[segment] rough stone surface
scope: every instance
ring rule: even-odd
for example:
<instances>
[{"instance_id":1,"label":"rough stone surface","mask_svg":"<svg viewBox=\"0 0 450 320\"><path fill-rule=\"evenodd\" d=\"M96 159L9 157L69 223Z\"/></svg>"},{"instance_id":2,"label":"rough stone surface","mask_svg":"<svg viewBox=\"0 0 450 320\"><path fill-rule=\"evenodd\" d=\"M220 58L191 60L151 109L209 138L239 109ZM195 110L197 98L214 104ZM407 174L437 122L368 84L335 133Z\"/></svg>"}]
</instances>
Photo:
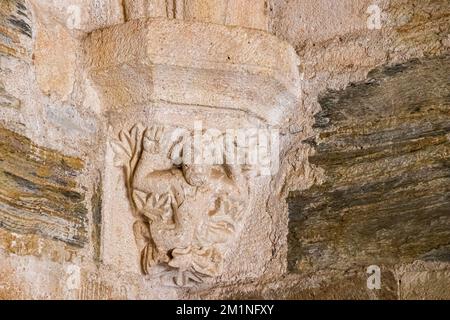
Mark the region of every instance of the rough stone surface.
<instances>
[{"instance_id":1,"label":"rough stone surface","mask_svg":"<svg viewBox=\"0 0 450 320\"><path fill-rule=\"evenodd\" d=\"M51 27L40 25L39 24L35 42L34 59L38 84L43 93L47 95L56 95L63 100L67 100L68 96L72 93L75 79L75 72L77 55L76 46L76 41L70 35L68 30L62 26L50 20L48 23L54 24Z\"/></svg>"},{"instance_id":2,"label":"rough stone surface","mask_svg":"<svg viewBox=\"0 0 450 320\"><path fill-rule=\"evenodd\" d=\"M449 292L449 271L445 264L440 264L434 263L431 268L426 266L421 261L413 265L402 267L399 273L399 298L408 300L420 300L429 299L446 300L450 299Z\"/></svg>"},{"instance_id":3,"label":"rough stone surface","mask_svg":"<svg viewBox=\"0 0 450 320\"><path fill-rule=\"evenodd\" d=\"M83 246L87 241L86 236L87 222L86 217L87 211L84 204L84 195L78 191L76 179L83 167L82 161L78 159L64 156L53 151L44 149L35 145L28 139L15 133L0 127L0 180L1 184L0 193L0 227L16 233L35 234L60 240L76 246Z\"/></svg>"},{"instance_id":4,"label":"rough stone surface","mask_svg":"<svg viewBox=\"0 0 450 320\"><path fill-rule=\"evenodd\" d=\"M121 25L91 33L86 42L87 53L92 80L97 86L108 109L118 109L133 105L154 102L191 106L206 106L211 109L236 110L270 123L277 123L295 105L299 91L300 83L297 67L299 60L291 46L264 32L208 24L156 19L132 21ZM203 34L204 37L192 38L192 34ZM264 87L264 92L259 92L260 87Z\"/></svg>"},{"instance_id":5,"label":"rough stone surface","mask_svg":"<svg viewBox=\"0 0 450 320\"><path fill-rule=\"evenodd\" d=\"M448 227L448 54L450 46L450 3L446 0L226 0L1 0L0 5L0 129L0 182L0 299L187 299L236 298L251 299L449 299ZM129 150L132 127L141 123L147 130L162 125L168 133L184 129L191 130L195 120L202 120L204 129L254 128L279 129L279 170L271 176L259 176L249 167L242 168L250 187L244 217L231 221L230 208L215 199L236 200L236 172L222 166L215 166L209 183L218 177L222 184L202 186L205 195L192 201L196 187L187 185L190 173L178 166L169 168L176 178L167 178L166 146L163 142L154 157L134 151L141 170L128 174L117 151ZM192 208L209 215L207 236L195 240L210 250L178 247L175 255L166 255L164 244L178 241L184 247L188 240L172 235L161 222L152 222L156 214L168 221L175 207L155 206L155 196L172 183L192 192L186 196ZM202 283L189 287L189 276L161 280L171 262L178 275L200 270ZM370 263L381 268L381 290L368 289L366 269ZM145 178L157 166L159 190L150 190ZM378 7L380 11L380 29L367 25ZM150 242L147 231L164 234L167 241ZM181 206L179 217L200 217ZM146 151L156 140L144 139ZM147 275L142 261L150 262ZM137 188L146 194L129 192ZM187 232L188 238L200 233Z\"/></svg>"}]
</instances>

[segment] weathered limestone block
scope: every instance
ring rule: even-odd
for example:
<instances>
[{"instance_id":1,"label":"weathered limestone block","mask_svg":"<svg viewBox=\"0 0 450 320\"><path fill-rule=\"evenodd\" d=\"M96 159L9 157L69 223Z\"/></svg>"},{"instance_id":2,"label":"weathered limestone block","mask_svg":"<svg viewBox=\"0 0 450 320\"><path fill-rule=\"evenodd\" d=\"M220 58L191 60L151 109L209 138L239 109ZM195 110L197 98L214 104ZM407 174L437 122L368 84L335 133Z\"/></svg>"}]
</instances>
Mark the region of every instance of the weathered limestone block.
<instances>
[{"instance_id":1,"label":"weathered limestone block","mask_svg":"<svg viewBox=\"0 0 450 320\"><path fill-rule=\"evenodd\" d=\"M194 0L192 1L185 1L182 15L184 19L228 25L240 26L250 28L262 30L267 30L268 26L268 5L267 0L255 0L251 1L241 0Z\"/></svg>"},{"instance_id":2,"label":"weathered limestone block","mask_svg":"<svg viewBox=\"0 0 450 320\"><path fill-rule=\"evenodd\" d=\"M203 290L189 291L184 297L191 299L215 299L219 300L223 299L232 300L265 300L269 299L284 300L388 300L394 300L399 298L399 284L393 269L381 266L380 279L382 284L380 289L372 290L367 287L367 274L365 268L357 268L344 272L337 270L326 270L311 274L287 274L273 278L265 278L258 281L251 281L235 283L224 286L219 285L212 288L206 288Z\"/></svg>"},{"instance_id":3,"label":"weathered limestone block","mask_svg":"<svg viewBox=\"0 0 450 320\"><path fill-rule=\"evenodd\" d=\"M94 255L94 262L101 262L102 226L102 206L103 202L102 195L102 191L103 185L101 177L100 177L98 182L95 185L94 191L92 194L91 201L92 223L91 243L92 243Z\"/></svg>"},{"instance_id":4,"label":"weathered limestone block","mask_svg":"<svg viewBox=\"0 0 450 320\"><path fill-rule=\"evenodd\" d=\"M342 91L331 91L319 99L323 109L316 117L317 139L309 142L315 144L316 154L310 157L310 162L324 169L325 182L306 191L293 192L290 199L289 246L289 269L295 273L328 268L346 268L350 265L367 266L374 264L387 264L408 263L418 259L430 261L448 261L450 234L450 178L449 174L450 154L450 84L448 75L450 71L450 57L446 55L436 58L425 58L373 71L365 82L355 84Z\"/></svg>"},{"instance_id":5,"label":"weathered limestone block","mask_svg":"<svg viewBox=\"0 0 450 320\"><path fill-rule=\"evenodd\" d=\"M87 241L87 210L84 203L84 195L78 190L77 179L83 168L83 162L79 159L62 155L57 152L36 145L28 139L0 126L0 227L19 234L35 234L45 237L62 241L77 247L83 247Z\"/></svg>"},{"instance_id":6,"label":"weathered limestone block","mask_svg":"<svg viewBox=\"0 0 450 320\"><path fill-rule=\"evenodd\" d=\"M426 0L422 1L418 0L408 0L406 1L398 0L388 2L386 10L388 12L386 26L392 28L391 37L393 41L390 45L398 52L408 52L409 54L416 55L421 51L434 55L442 54L446 49L443 45L444 40L447 38L450 32L450 2L443 0Z\"/></svg>"}]
</instances>

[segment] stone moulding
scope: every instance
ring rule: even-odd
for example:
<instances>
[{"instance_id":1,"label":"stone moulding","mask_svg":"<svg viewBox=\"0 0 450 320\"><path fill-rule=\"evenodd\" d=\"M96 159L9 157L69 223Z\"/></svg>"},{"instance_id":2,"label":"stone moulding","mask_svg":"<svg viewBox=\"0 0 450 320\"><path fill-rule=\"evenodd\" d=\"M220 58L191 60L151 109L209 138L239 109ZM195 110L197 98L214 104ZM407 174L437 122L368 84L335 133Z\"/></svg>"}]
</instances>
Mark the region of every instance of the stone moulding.
<instances>
[{"instance_id":1,"label":"stone moulding","mask_svg":"<svg viewBox=\"0 0 450 320\"><path fill-rule=\"evenodd\" d=\"M280 122L284 115L296 104L300 90L300 79L298 71L299 60L293 48L288 44L265 32L257 30L203 23L161 19L143 19L92 32L86 41L87 54L91 76L94 83L98 88L109 110L116 110L127 106L157 101L186 105L206 106L216 108L243 110L272 124Z\"/></svg>"}]
</instances>

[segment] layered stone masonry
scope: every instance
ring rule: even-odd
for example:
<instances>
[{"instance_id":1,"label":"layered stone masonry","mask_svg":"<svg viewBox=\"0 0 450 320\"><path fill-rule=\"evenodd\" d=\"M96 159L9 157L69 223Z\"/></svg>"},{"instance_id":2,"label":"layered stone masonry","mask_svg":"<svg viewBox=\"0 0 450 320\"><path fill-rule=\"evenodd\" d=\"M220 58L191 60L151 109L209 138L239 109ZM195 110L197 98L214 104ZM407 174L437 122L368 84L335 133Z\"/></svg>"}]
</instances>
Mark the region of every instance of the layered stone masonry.
<instances>
[{"instance_id":1,"label":"layered stone masonry","mask_svg":"<svg viewBox=\"0 0 450 320\"><path fill-rule=\"evenodd\" d=\"M354 84L344 90L327 92L320 99L323 110L316 115L317 138L307 141L315 146L316 153L310 157L310 162L324 169L326 177L324 182L305 191L292 193L290 198L289 245L288 257L290 271L303 273L330 268L346 268L350 262L363 268L372 265L392 265L417 261L449 261L450 219L449 184L450 144L449 55L431 58L415 59L406 63L377 69L371 72L366 81Z\"/></svg>"}]
</instances>

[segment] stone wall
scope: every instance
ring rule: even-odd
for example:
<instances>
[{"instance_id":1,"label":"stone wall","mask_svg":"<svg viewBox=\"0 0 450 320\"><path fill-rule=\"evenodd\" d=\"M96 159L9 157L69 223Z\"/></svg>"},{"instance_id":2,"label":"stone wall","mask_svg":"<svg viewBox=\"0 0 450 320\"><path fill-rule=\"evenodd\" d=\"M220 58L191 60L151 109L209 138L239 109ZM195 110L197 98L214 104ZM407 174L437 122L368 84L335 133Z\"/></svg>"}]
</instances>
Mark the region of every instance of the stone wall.
<instances>
[{"instance_id":1,"label":"stone wall","mask_svg":"<svg viewBox=\"0 0 450 320\"><path fill-rule=\"evenodd\" d=\"M247 1L63 0L1 0L0 9L0 299L158 299L171 298L381 299L450 298L449 242L450 196L448 187L450 115L449 89L450 6L447 0L293 0ZM174 251L198 264L212 262L211 251L223 256L223 272L201 270L215 275L190 288L182 278L169 285L158 276L168 271L161 266L176 255L163 256L151 252L147 235L136 231L137 222L149 223L139 214L139 200L132 192L139 181L139 173L127 174L127 166L118 166L117 151L129 150L123 145L140 136L133 126L142 121L149 132L158 123L168 131L190 127L194 119L202 119L208 128L251 127L275 129L280 133L280 169L270 177L260 177L248 170L243 181L227 168L215 167L214 173L235 193L237 189L248 208L237 223L216 213L223 209L218 201L188 204L199 211L209 207L211 229L229 242L197 253ZM381 290L367 289L368 265L381 267ZM380 29L367 26L375 5L381 10ZM160 154L151 161L166 169ZM242 187L248 183L249 197L242 197ZM157 179L160 188L165 188L166 178ZM137 159L146 158L137 146ZM173 175L185 175L174 166ZM215 194L223 191L213 188L206 191Z\"/></svg>"}]
</instances>

